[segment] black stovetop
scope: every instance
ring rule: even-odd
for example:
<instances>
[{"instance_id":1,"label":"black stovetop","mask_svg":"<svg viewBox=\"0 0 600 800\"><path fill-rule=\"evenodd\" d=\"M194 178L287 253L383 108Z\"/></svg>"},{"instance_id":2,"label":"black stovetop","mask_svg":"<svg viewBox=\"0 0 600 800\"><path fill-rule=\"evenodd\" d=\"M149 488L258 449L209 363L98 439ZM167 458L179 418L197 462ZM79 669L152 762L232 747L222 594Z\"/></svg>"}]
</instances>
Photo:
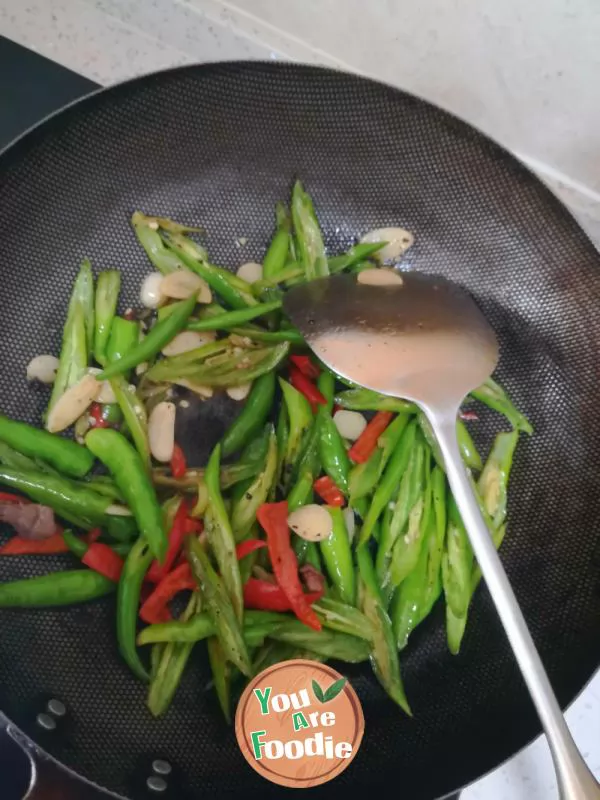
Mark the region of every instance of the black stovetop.
<instances>
[{"instance_id":1,"label":"black stovetop","mask_svg":"<svg viewBox=\"0 0 600 800\"><path fill-rule=\"evenodd\" d=\"M97 84L5 38L0 36L0 150L10 143L15 137L52 112L97 88Z\"/></svg>"}]
</instances>

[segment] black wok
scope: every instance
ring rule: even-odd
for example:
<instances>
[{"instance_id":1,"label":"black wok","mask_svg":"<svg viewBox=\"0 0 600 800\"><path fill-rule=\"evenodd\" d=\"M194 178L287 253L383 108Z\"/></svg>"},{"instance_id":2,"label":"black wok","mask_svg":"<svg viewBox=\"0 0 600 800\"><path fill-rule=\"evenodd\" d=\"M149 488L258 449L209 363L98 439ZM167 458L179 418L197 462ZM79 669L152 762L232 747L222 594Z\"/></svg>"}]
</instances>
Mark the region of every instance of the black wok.
<instances>
[{"instance_id":1,"label":"black wok","mask_svg":"<svg viewBox=\"0 0 600 800\"><path fill-rule=\"evenodd\" d=\"M398 223L414 232L417 241L406 261L411 267L452 277L472 291L500 336L502 352L498 376L537 429L518 449L503 559L560 701L568 704L600 663L600 497L596 480L600 441L597 377L600 372L600 256L562 205L508 153L459 120L411 96L367 80L317 68L283 64L235 63L185 68L150 76L92 95L33 129L0 156L1 268L0 408L14 417L38 421L46 398L25 383L25 364L34 354L57 351L70 283L82 258L89 255L96 267L120 267L131 304L149 266L127 222L134 208L205 225L212 259L231 266L261 258L273 225L274 202L287 197L292 179L299 175L313 196L332 252L342 250L369 228ZM0 709L25 733L73 771L119 795L139 797L155 758L167 759L174 768L168 780L176 798L280 796L285 791L264 781L248 768L206 687L210 675L200 649L166 718L154 721L145 707L145 689L129 673L116 652L112 599L72 609L0 612ZM346 773L312 795L340 796L347 791L398 792L414 800L436 798L476 778L524 745L540 728L484 588L476 597L462 653L455 659L446 651L441 608L417 631L402 664L415 719L407 719L385 696L365 667L348 672L364 706L367 730L360 753ZM38 574L70 562L67 556L0 560L0 581ZM219 434L224 409L208 403L199 424L187 428L197 443ZM49 698L60 698L67 710L54 732L45 734L35 721ZM475 432L484 446L501 420L484 415Z\"/></svg>"}]
</instances>

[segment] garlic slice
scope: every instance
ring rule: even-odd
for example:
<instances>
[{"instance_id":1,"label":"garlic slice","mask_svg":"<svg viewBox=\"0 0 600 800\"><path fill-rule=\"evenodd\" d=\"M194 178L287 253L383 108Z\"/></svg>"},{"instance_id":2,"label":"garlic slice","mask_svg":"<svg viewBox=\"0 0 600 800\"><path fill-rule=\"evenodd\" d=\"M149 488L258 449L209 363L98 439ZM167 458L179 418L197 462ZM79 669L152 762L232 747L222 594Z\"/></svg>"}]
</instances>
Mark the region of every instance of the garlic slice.
<instances>
[{"instance_id":1,"label":"garlic slice","mask_svg":"<svg viewBox=\"0 0 600 800\"><path fill-rule=\"evenodd\" d=\"M289 514L288 519L288 525L297 535L306 540L315 542L324 540L331 535L333 527L333 522L331 516L325 507L315 504L308 504L297 509Z\"/></svg>"},{"instance_id":2,"label":"garlic slice","mask_svg":"<svg viewBox=\"0 0 600 800\"><path fill-rule=\"evenodd\" d=\"M399 272L391 268L378 268L376 269L370 269L361 271L358 275L357 282L364 285L386 286L391 285L403 285L403 279Z\"/></svg>"},{"instance_id":3,"label":"garlic slice","mask_svg":"<svg viewBox=\"0 0 600 800\"><path fill-rule=\"evenodd\" d=\"M36 380L44 384L53 384L55 380L57 371L59 367L59 359L52 355L39 355L31 359L26 369L27 380L32 381Z\"/></svg>"},{"instance_id":4,"label":"garlic slice","mask_svg":"<svg viewBox=\"0 0 600 800\"><path fill-rule=\"evenodd\" d=\"M209 304L212 300L212 293L210 288L206 282L199 276L187 269L179 269L163 277L160 283L160 293L168 298L179 299L186 299L196 292L198 293L198 303Z\"/></svg>"},{"instance_id":5,"label":"garlic slice","mask_svg":"<svg viewBox=\"0 0 600 800\"><path fill-rule=\"evenodd\" d=\"M238 269L236 275L251 284L262 279L263 275L263 268L261 264L254 262L248 262L241 265Z\"/></svg>"},{"instance_id":6,"label":"garlic slice","mask_svg":"<svg viewBox=\"0 0 600 800\"><path fill-rule=\"evenodd\" d=\"M103 380L99 382L100 390L95 399L97 403L106 404L112 404L118 402L109 380ZM102 371L101 369L93 367L88 369L88 373L95 376L99 375Z\"/></svg>"},{"instance_id":7,"label":"garlic slice","mask_svg":"<svg viewBox=\"0 0 600 800\"><path fill-rule=\"evenodd\" d=\"M165 463L170 461L173 454L175 439L175 428L176 408L174 403L164 401L157 404L150 413L148 425L148 437L151 454L157 461Z\"/></svg>"},{"instance_id":8,"label":"garlic slice","mask_svg":"<svg viewBox=\"0 0 600 800\"><path fill-rule=\"evenodd\" d=\"M175 356L198 348L215 340L216 336L215 332L206 332L184 331L175 336L168 344L163 347L162 352L165 356Z\"/></svg>"},{"instance_id":9,"label":"garlic slice","mask_svg":"<svg viewBox=\"0 0 600 800\"><path fill-rule=\"evenodd\" d=\"M66 429L78 419L96 399L101 390L101 385L93 375L86 374L78 383L67 389L54 405L48 416L46 426L49 432L56 433Z\"/></svg>"},{"instance_id":10,"label":"garlic slice","mask_svg":"<svg viewBox=\"0 0 600 800\"><path fill-rule=\"evenodd\" d=\"M386 242L387 244L380 250L373 254L372 258L381 263L396 260L401 256L411 247L414 242L414 235L409 231L399 227L387 227L372 230L362 237L361 242L370 243Z\"/></svg>"},{"instance_id":11,"label":"garlic slice","mask_svg":"<svg viewBox=\"0 0 600 800\"><path fill-rule=\"evenodd\" d=\"M342 438L352 441L356 441L360 436L367 426L367 422L364 416L359 412L342 409L337 411L334 416L333 420Z\"/></svg>"},{"instance_id":12,"label":"garlic slice","mask_svg":"<svg viewBox=\"0 0 600 800\"><path fill-rule=\"evenodd\" d=\"M241 401L245 399L248 395L250 391L252 386L252 382L249 383L241 384L237 386L232 386L227 388L226 391L227 395L232 399L236 401Z\"/></svg>"},{"instance_id":13,"label":"garlic slice","mask_svg":"<svg viewBox=\"0 0 600 800\"><path fill-rule=\"evenodd\" d=\"M163 275L159 272L153 272L146 276L141 286L140 293L140 300L143 306L152 309L156 309L165 302L166 297L161 291L161 284L163 280Z\"/></svg>"},{"instance_id":14,"label":"garlic slice","mask_svg":"<svg viewBox=\"0 0 600 800\"><path fill-rule=\"evenodd\" d=\"M213 387L203 385L186 378L173 379L173 383L188 389L204 399L212 397L214 393Z\"/></svg>"}]
</instances>

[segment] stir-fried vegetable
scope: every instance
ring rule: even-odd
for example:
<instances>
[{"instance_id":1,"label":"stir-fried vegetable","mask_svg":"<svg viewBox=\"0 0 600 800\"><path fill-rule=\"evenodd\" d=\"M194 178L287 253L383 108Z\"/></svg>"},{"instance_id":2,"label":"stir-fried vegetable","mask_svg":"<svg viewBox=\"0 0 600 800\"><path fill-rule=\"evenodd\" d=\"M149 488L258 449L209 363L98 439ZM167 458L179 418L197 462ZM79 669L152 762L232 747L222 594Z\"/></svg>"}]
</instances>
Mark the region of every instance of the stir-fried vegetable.
<instances>
[{"instance_id":1,"label":"stir-fried vegetable","mask_svg":"<svg viewBox=\"0 0 600 800\"><path fill-rule=\"evenodd\" d=\"M0 585L0 607L56 606L93 600L116 590L116 637L124 661L140 680L149 682L148 708L155 717L166 713L196 645L207 648L215 692L226 719L230 719L236 683L282 658L337 659L353 664L370 660L377 681L400 708L411 714L397 657L443 593L449 650L457 653L466 630L469 609L481 575L445 477L441 455L428 422L412 403L343 382L311 355L302 336L284 316L282 299L289 286L333 273L365 270L392 251L381 238L386 229L342 253L328 256L311 197L297 180L289 208L279 203L262 264L248 263L237 274L211 263L206 249L193 237L202 230L136 211L131 223L153 271L142 283L146 309L117 315L122 274L114 269L99 272L95 286L91 265L86 260L79 270L68 305L59 360L43 355L40 381L54 383L43 430L0 416L0 485L0 517L14 532L0 547L1 558L67 553L80 568ZM520 432L532 433L531 425L496 382L489 380L471 395L508 419L513 431L499 434L484 463L465 420L457 420L457 434L465 465L471 470L493 541L499 547L506 533L508 481ZM239 412L227 427L215 415L216 444L205 464L192 463L178 416L194 403L218 403L224 392ZM64 429L74 421L76 441L50 432ZM413 238L402 230L402 250ZM61 520L74 527L63 532Z\"/></svg>"}]
</instances>

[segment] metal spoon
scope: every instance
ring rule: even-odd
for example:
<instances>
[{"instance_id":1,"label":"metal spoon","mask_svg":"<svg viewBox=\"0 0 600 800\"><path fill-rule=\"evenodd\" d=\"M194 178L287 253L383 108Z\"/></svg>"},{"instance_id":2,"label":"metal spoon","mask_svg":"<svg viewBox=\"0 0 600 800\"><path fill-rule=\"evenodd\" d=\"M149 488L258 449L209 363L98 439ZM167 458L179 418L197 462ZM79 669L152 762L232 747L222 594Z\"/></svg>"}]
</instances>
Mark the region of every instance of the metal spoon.
<instances>
[{"instance_id":1,"label":"metal spoon","mask_svg":"<svg viewBox=\"0 0 600 800\"><path fill-rule=\"evenodd\" d=\"M456 418L463 398L491 375L498 361L498 343L493 330L468 293L443 277L389 272L391 285L369 285L369 281L383 276L368 275L370 271L354 275L340 275L310 282L288 291L282 307L318 357L336 373L355 383L384 394L413 401L427 415L438 440L445 463L448 480L472 544L474 552L547 737L552 754L561 800L600 800L600 788L573 741L517 601L483 519L459 451L456 435Z\"/></svg>"}]
</instances>

